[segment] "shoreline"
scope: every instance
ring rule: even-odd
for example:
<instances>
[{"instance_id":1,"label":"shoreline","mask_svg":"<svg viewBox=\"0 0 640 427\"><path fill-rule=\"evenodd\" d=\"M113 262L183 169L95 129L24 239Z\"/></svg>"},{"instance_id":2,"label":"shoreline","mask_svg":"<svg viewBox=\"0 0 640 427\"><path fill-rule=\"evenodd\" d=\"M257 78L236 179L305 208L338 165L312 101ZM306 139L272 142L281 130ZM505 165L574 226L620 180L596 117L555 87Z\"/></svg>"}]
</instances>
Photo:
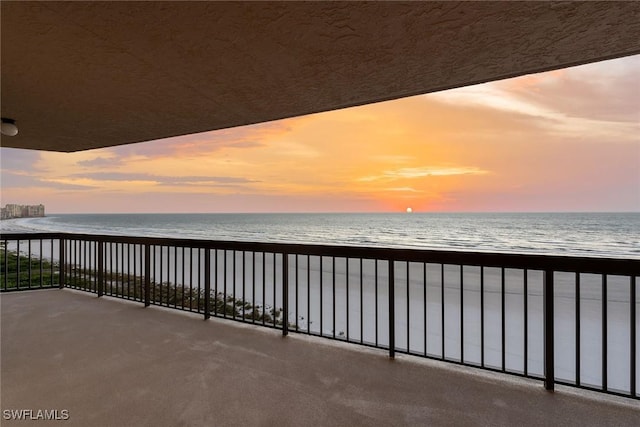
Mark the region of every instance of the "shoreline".
<instances>
[{"instance_id":1,"label":"shoreline","mask_svg":"<svg viewBox=\"0 0 640 427\"><path fill-rule=\"evenodd\" d=\"M22 219L39 218L46 218L47 216L48 215L44 215L42 216L26 216L7 218L0 218L0 221L5 221Z\"/></svg>"}]
</instances>

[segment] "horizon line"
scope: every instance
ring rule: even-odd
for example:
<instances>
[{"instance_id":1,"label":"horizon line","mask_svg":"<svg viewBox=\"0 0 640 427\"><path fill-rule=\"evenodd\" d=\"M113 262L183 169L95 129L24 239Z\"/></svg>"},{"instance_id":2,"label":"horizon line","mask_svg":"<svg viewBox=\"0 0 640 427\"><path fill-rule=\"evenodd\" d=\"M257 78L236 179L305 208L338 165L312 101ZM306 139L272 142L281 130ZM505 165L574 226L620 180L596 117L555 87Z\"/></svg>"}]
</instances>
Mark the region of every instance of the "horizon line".
<instances>
[{"instance_id":1,"label":"horizon line","mask_svg":"<svg viewBox=\"0 0 640 427\"><path fill-rule=\"evenodd\" d=\"M382 215L389 214L416 215L414 214L565 214L588 213L600 214L615 213L636 213L640 214L640 210L635 211L629 210L595 211L579 211L575 210L559 211L414 211L413 212L399 211L292 211L280 212L276 211L260 212L225 212L221 211L215 212L51 212L46 215L153 215L254 215L288 215L317 214L321 215L344 214L378 214Z\"/></svg>"}]
</instances>

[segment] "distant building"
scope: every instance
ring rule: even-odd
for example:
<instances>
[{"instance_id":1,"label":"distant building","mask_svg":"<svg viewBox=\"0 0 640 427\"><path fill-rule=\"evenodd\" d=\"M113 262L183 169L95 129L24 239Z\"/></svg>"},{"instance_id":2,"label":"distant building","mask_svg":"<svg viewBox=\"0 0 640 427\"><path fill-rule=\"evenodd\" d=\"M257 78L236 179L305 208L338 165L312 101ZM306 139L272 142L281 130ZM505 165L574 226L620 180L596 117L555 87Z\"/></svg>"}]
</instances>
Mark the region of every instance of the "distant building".
<instances>
[{"instance_id":1,"label":"distant building","mask_svg":"<svg viewBox=\"0 0 640 427\"><path fill-rule=\"evenodd\" d=\"M8 204L3 208L1 208L1 213L0 217L2 220L7 219L30 217L45 217L45 208L43 204L35 205L26 205Z\"/></svg>"}]
</instances>

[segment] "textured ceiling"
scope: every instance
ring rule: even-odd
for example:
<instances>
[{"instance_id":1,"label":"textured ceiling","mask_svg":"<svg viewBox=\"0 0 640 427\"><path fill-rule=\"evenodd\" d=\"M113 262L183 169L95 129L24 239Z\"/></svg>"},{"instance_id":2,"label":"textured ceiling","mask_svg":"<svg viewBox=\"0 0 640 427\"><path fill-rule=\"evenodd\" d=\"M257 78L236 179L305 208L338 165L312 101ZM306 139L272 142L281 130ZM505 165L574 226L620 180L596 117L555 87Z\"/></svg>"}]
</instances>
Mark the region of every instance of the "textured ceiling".
<instances>
[{"instance_id":1,"label":"textured ceiling","mask_svg":"<svg viewBox=\"0 0 640 427\"><path fill-rule=\"evenodd\" d=\"M131 143L255 123L396 98L622 56L640 53L640 2L412 2L408 3L276 2L241 3L197 2L1 2L2 116L15 119L21 132L15 137L2 137L2 146L61 151L72 151Z\"/></svg>"}]
</instances>

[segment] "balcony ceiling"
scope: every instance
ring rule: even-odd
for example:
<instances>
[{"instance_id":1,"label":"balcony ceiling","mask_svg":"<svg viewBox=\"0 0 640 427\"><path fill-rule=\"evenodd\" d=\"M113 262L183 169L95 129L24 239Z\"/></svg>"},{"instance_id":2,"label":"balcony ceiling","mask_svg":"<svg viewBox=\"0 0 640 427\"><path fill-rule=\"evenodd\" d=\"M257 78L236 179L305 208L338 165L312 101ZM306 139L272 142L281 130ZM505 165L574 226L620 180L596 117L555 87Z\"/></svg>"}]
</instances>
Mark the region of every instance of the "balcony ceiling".
<instances>
[{"instance_id":1,"label":"balcony ceiling","mask_svg":"<svg viewBox=\"0 0 640 427\"><path fill-rule=\"evenodd\" d=\"M1 108L2 116L16 119L20 132L16 137L2 137L2 146L57 151L73 151L126 144L268 121L414 95L640 53L640 2L497 2L327 3L109 2L1 2Z\"/></svg>"}]
</instances>

